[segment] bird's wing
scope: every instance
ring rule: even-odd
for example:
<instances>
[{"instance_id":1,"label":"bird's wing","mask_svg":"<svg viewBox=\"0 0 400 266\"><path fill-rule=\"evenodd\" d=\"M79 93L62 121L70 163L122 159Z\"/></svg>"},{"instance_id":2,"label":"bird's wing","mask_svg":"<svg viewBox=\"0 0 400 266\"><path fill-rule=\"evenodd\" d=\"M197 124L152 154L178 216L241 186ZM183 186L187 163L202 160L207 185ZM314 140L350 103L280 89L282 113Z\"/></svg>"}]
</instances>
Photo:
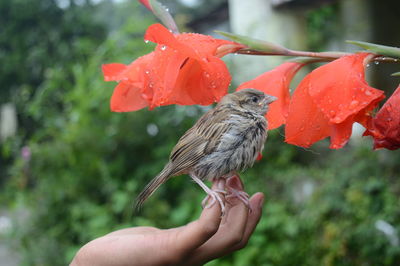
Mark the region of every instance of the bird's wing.
<instances>
[{"instance_id":1,"label":"bird's wing","mask_svg":"<svg viewBox=\"0 0 400 266\"><path fill-rule=\"evenodd\" d=\"M170 157L171 162L174 164L176 170L175 175L182 173L187 169L192 167L197 164L200 159L204 156L211 153L216 149L223 134L229 130L230 126L226 121L229 117L229 114L223 110L217 109L212 109L201 117L192 128L189 129L180 139L172 151Z\"/></svg>"}]
</instances>

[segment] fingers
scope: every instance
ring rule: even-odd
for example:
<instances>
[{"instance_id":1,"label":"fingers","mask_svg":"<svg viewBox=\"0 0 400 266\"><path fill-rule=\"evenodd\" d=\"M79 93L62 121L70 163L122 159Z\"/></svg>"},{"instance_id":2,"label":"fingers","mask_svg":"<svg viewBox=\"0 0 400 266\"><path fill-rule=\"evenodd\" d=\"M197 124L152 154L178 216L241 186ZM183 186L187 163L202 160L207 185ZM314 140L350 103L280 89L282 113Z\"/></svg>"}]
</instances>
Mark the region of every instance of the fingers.
<instances>
[{"instance_id":1,"label":"fingers","mask_svg":"<svg viewBox=\"0 0 400 266\"><path fill-rule=\"evenodd\" d=\"M251 212L249 213L245 229L241 240L233 249L233 250L237 250L242 248L246 246L248 241L250 237L254 231L257 225L260 220L262 213L262 208L264 200L264 194L259 192L255 194L250 198L250 202Z\"/></svg>"},{"instance_id":2,"label":"fingers","mask_svg":"<svg viewBox=\"0 0 400 266\"><path fill-rule=\"evenodd\" d=\"M251 213L241 200L234 198L227 203L227 210L220 227L217 233L207 242L192 253L190 258L192 263L204 263L211 260L225 255L244 247L247 243L261 216L261 210L262 202L264 197L262 193L256 193L250 200L250 206L252 210ZM243 187L238 177L233 177L227 180L227 186L243 192Z\"/></svg>"},{"instance_id":3,"label":"fingers","mask_svg":"<svg viewBox=\"0 0 400 266\"><path fill-rule=\"evenodd\" d=\"M210 208L204 208L200 217L198 220L191 223L181 229L178 234L177 241L180 250L184 253L191 251L198 248L202 245L208 240L218 231L221 221L221 209L219 203L215 202ZM223 201L225 203L224 197L220 194ZM218 184L214 183L213 188Z\"/></svg>"}]
</instances>

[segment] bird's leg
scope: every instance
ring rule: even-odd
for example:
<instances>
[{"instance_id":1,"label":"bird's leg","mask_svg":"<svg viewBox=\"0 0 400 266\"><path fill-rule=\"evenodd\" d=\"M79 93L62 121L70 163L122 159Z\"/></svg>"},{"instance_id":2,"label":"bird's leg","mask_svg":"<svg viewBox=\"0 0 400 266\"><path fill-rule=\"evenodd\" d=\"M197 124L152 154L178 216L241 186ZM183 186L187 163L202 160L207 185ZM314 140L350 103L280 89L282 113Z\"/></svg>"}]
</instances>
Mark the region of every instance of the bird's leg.
<instances>
[{"instance_id":1,"label":"bird's leg","mask_svg":"<svg viewBox=\"0 0 400 266\"><path fill-rule=\"evenodd\" d=\"M226 188L228 193L226 196L227 201L230 198L236 198L243 202L247 208L248 207L250 210L249 196L245 191L235 188L229 185L230 183L231 182L227 182L226 184ZM240 177L236 174L235 174L230 177L231 178L236 176L239 181L240 181ZM243 185L241 184L236 184L236 186L240 188L241 186L243 189Z\"/></svg>"},{"instance_id":2,"label":"bird's leg","mask_svg":"<svg viewBox=\"0 0 400 266\"><path fill-rule=\"evenodd\" d=\"M217 182L217 189L212 189L208 188L206 184L200 179L194 175L190 174L191 178L206 192L208 196L202 201L202 204L203 208L208 199L211 198L211 202L208 203L204 208L208 208L212 207L217 200L221 208L221 212L223 216L225 212L225 206L221 197L218 193L226 193L223 189L225 185L225 180L223 179L218 179ZM222 191L221 189L222 186Z\"/></svg>"}]
</instances>

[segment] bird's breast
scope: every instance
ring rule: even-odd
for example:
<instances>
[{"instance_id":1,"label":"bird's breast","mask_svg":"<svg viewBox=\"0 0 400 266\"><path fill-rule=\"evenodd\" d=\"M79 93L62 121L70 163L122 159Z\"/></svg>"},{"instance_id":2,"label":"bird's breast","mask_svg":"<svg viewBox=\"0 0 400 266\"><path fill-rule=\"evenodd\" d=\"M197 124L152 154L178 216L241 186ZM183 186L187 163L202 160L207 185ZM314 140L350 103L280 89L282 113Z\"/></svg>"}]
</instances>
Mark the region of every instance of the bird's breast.
<instances>
[{"instance_id":1,"label":"bird's breast","mask_svg":"<svg viewBox=\"0 0 400 266\"><path fill-rule=\"evenodd\" d=\"M244 116L237 114L232 114L225 122L229 124L229 129L222 135L218 145L214 152L204 157L196 167L197 171L201 178L206 179L210 179L222 176L232 172L243 170L248 167L252 166L258 155L262 151L267 134L266 129L267 123L264 117L260 116Z\"/></svg>"}]
</instances>

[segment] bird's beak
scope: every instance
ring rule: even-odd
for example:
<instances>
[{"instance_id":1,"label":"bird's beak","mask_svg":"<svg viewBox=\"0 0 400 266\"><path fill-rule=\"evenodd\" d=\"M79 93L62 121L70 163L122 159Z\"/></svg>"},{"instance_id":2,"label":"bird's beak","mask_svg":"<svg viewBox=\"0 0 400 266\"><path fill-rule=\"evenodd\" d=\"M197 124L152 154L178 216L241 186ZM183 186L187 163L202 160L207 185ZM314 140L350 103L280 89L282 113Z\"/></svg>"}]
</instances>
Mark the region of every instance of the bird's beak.
<instances>
[{"instance_id":1,"label":"bird's beak","mask_svg":"<svg viewBox=\"0 0 400 266\"><path fill-rule=\"evenodd\" d=\"M277 97L269 95L266 95L265 100L264 98L264 102L267 104L270 104L278 99Z\"/></svg>"}]
</instances>

